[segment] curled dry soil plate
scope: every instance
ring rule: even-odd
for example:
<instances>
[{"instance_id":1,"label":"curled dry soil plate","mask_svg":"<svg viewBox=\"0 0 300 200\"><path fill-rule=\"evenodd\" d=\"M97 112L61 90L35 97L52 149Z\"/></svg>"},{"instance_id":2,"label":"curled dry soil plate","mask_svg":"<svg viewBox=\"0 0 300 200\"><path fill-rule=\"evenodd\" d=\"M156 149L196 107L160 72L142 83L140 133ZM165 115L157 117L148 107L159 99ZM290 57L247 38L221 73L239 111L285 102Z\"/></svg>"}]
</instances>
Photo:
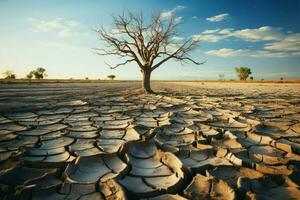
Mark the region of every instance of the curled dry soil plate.
<instances>
[{"instance_id":1,"label":"curled dry soil plate","mask_svg":"<svg viewBox=\"0 0 300 200\"><path fill-rule=\"evenodd\" d=\"M99 95L93 90L73 94L71 102L63 95L56 93L51 98L47 96L37 98L37 105L41 105L40 99L47 99L47 107L34 106L27 111L13 112L2 111L0 118L0 199L150 199L154 200L167 199L173 200L192 199L296 199L300 197L299 187L300 181L299 165L300 161L300 114L299 101L295 101L296 96L278 97L275 102L274 97L265 95L261 98L255 95L235 96L218 95L220 96L201 95L199 91L192 91L188 94L173 91L162 95L142 95L133 89L129 91L102 91ZM24 102L19 105L16 100L10 99L20 110ZM36 104L31 97L31 104Z\"/></svg>"}]
</instances>

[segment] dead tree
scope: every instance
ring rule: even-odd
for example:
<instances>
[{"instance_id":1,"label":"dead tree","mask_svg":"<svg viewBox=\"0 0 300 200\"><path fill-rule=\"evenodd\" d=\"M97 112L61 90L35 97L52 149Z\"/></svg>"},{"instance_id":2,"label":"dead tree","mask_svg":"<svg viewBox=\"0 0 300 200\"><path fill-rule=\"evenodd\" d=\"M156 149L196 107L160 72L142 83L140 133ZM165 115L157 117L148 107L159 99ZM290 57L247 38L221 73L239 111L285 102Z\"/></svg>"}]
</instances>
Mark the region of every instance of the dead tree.
<instances>
[{"instance_id":1,"label":"dead tree","mask_svg":"<svg viewBox=\"0 0 300 200\"><path fill-rule=\"evenodd\" d=\"M142 86L145 93L153 93L150 84L150 79L152 71L159 67L166 62L172 59L181 62L181 64L189 62L198 65L203 64L203 62L198 62L192 59L189 54L191 51L198 47L199 41L194 39L191 37L186 39L178 37L177 26L181 23L173 17L166 19L162 19L160 14L153 14L148 24L146 24L142 13L137 13L127 12L113 17L112 29L109 31L102 27L96 30L101 40L103 40L107 46L103 48L95 48L97 54L102 55L109 55L121 57L122 62L112 66L108 64L112 69L134 62L138 65L142 73Z\"/></svg>"}]
</instances>

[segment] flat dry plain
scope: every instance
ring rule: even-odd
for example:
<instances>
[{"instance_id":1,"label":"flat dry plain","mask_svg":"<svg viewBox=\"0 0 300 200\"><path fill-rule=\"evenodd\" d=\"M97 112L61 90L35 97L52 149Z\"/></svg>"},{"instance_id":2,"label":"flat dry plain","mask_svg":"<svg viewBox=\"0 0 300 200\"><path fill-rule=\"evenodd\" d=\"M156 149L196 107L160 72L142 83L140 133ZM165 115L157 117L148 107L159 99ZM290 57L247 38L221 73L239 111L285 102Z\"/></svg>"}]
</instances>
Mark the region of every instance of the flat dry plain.
<instances>
[{"instance_id":1,"label":"flat dry plain","mask_svg":"<svg viewBox=\"0 0 300 200\"><path fill-rule=\"evenodd\" d=\"M169 200L198 199L300 199L300 84L290 84L183 82L177 83L155 82L153 87L160 94L154 95L141 95L140 83L123 83L39 84L0 84L0 199L40 199L44 200L75 199L107 199L111 200L134 199Z\"/></svg>"}]
</instances>

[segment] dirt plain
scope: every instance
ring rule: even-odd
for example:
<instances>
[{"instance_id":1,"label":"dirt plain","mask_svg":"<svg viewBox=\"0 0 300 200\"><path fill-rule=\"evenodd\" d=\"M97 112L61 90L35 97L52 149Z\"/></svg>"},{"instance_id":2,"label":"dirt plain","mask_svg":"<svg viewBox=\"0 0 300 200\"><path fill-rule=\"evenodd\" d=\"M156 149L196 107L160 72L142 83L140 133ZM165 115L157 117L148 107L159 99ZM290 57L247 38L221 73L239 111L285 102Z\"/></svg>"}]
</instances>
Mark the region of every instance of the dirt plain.
<instances>
[{"instance_id":1,"label":"dirt plain","mask_svg":"<svg viewBox=\"0 0 300 200\"><path fill-rule=\"evenodd\" d=\"M140 82L121 82L119 83L74 83L28 84L0 84L0 199L128 199L175 200L196 199L300 199L300 84L197 82L153 82L153 88L159 93L155 95L145 95L141 93Z\"/></svg>"}]
</instances>

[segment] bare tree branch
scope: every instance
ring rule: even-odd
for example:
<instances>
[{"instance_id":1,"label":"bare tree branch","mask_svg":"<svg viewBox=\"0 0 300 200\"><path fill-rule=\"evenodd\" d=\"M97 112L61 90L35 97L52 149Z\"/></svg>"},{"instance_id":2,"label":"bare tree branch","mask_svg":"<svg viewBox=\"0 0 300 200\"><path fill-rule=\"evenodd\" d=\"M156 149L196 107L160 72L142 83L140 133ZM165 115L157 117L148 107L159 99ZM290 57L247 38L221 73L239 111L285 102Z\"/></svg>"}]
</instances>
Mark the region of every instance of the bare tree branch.
<instances>
[{"instance_id":1,"label":"bare tree branch","mask_svg":"<svg viewBox=\"0 0 300 200\"><path fill-rule=\"evenodd\" d=\"M144 19L142 13L135 13L129 12L113 17L113 31L109 32L102 27L96 30L99 36L108 46L106 49L102 48L95 48L98 55L115 55L124 58L128 58L125 62L117 64L117 65L110 68L115 68L126 64L135 61L142 70L152 71L160 66L168 60L173 59L185 63L189 62L198 65L205 63L196 61L190 57L189 53L198 47L199 42L190 38L180 41L173 38L178 36L177 27L180 24L173 16L168 19L162 19L160 13L152 15L151 19L148 25L145 25Z\"/></svg>"},{"instance_id":2,"label":"bare tree branch","mask_svg":"<svg viewBox=\"0 0 300 200\"><path fill-rule=\"evenodd\" d=\"M125 65L128 63L135 61L135 59L131 59L127 60L122 63L117 64L114 66L111 65L105 62L106 66L107 65L112 69L114 69L120 66Z\"/></svg>"}]
</instances>

